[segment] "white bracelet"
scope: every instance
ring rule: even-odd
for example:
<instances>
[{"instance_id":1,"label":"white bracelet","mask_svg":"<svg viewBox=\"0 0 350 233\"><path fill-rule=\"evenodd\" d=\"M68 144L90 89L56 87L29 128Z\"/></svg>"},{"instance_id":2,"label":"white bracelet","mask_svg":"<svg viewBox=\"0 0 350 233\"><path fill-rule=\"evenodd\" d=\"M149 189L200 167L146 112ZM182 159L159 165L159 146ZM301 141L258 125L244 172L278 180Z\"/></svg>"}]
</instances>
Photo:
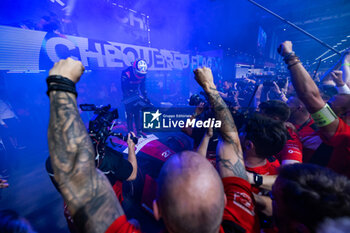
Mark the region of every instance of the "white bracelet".
<instances>
[{"instance_id":1,"label":"white bracelet","mask_svg":"<svg viewBox=\"0 0 350 233\"><path fill-rule=\"evenodd\" d=\"M344 86L336 87L338 91L339 94L350 94L350 89L347 84L342 85Z\"/></svg>"}]
</instances>

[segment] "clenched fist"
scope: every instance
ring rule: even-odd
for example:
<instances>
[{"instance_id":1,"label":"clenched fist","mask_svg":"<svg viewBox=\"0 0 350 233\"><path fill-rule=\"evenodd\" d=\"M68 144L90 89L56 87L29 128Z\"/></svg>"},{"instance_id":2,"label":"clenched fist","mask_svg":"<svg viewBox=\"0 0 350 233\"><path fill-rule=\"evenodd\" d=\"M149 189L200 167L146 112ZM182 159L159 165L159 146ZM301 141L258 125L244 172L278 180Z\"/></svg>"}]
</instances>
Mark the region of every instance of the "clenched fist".
<instances>
[{"instance_id":1,"label":"clenched fist","mask_svg":"<svg viewBox=\"0 0 350 233\"><path fill-rule=\"evenodd\" d=\"M205 90L209 90L209 88L213 87L215 88L212 72L210 68L204 67L203 68L199 68L195 70L194 69L195 78L198 84Z\"/></svg>"},{"instance_id":2,"label":"clenched fist","mask_svg":"<svg viewBox=\"0 0 350 233\"><path fill-rule=\"evenodd\" d=\"M69 79L75 83L77 83L80 79L80 78L84 71L84 67L80 61L77 61L70 58L68 58L64 60L60 60L59 62L55 63L53 68L49 71L49 75L60 75Z\"/></svg>"},{"instance_id":3,"label":"clenched fist","mask_svg":"<svg viewBox=\"0 0 350 233\"><path fill-rule=\"evenodd\" d=\"M293 46L292 42L290 41L286 41L281 44L280 45L278 48L278 53L279 53L283 56L285 56L292 52L293 52L292 46Z\"/></svg>"},{"instance_id":4,"label":"clenched fist","mask_svg":"<svg viewBox=\"0 0 350 233\"><path fill-rule=\"evenodd\" d=\"M340 87L345 85L344 81L343 83L342 75L342 71L338 70L334 70L336 71L332 71L331 74L332 77L334 82L336 83L336 86Z\"/></svg>"}]
</instances>

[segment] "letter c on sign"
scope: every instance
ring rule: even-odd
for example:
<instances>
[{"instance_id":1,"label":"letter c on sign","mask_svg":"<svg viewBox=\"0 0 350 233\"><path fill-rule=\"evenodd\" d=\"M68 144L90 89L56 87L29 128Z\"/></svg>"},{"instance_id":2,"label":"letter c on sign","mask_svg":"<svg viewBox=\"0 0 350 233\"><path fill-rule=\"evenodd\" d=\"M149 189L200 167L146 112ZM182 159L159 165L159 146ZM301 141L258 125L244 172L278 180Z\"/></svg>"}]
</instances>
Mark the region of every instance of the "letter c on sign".
<instances>
[{"instance_id":1,"label":"letter c on sign","mask_svg":"<svg viewBox=\"0 0 350 233\"><path fill-rule=\"evenodd\" d=\"M69 50L72 50L76 48L76 47L73 42L64 38L58 37L53 37L48 40L46 44L46 51L48 56L53 63L58 62L60 59L57 54L56 51L56 46L58 45L62 45L66 46Z\"/></svg>"}]
</instances>

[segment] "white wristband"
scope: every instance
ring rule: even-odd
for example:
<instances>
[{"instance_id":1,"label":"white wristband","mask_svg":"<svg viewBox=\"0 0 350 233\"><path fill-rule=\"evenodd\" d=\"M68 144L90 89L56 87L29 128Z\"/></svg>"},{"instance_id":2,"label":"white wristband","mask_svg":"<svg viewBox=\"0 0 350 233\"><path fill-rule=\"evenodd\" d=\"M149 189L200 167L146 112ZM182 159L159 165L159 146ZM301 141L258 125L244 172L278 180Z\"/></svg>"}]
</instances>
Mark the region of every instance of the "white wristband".
<instances>
[{"instance_id":1,"label":"white wristband","mask_svg":"<svg viewBox=\"0 0 350 233\"><path fill-rule=\"evenodd\" d=\"M348 84L344 84L344 85L340 87L336 87L338 91L339 94L350 94L350 88L346 85Z\"/></svg>"}]
</instances>

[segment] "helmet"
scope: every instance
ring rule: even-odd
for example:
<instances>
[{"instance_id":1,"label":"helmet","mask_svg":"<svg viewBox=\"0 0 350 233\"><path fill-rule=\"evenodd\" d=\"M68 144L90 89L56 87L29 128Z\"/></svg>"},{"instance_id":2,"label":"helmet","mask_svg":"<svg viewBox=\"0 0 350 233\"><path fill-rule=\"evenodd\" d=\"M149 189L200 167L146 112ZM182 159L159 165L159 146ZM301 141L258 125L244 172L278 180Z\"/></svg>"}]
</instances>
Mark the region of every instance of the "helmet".
<instances>
[{"instance_id":1,"label":"helmet","mask_svg":"<svg viewBox=\"0 0 350 233\"><path fill-rule=\"evenodd\" d=\"M140 78L142 78L147 74L148 68L147 62L143 59L139 59L135 61L134 61L133 65L133 69L135 73L136 76Z\"/></svg>"}]
</instances>

